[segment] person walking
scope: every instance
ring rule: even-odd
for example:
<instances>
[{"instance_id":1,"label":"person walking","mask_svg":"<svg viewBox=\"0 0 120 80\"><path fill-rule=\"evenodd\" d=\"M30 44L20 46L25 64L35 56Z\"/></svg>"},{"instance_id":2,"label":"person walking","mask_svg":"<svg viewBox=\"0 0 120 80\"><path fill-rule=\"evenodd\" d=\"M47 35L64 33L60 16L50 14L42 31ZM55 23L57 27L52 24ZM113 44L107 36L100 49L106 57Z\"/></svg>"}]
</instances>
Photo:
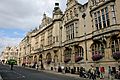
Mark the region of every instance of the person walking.
<instances>
[{"instance_id":1,"label":"person walking","mask_svg":"<svg viewBox=\"0 0 120 80\"><path fill-rule=\"evenodd\" d=\"M100 67L100 79L104 79L104 75L105 71L104 67Z\"/></svg>"},{"instance_id":2,"label":"person walking","mask_svg":"<svg viewBox=\"0 0 120 80\"><path fill-rule=\"evenodd\" d=\"M110 65L108 68L108 79L111 80L111 70L112 72Z\"/></svg>"},{"instance_id":3,"label":"person walking","mask_svg":"<svg viewBox=\"0 0 120 80\"><path fill-rule=\"evenodd\" d=\"M94 67L94 66L91 65L91 71L90 69L91 76L93 80L96 80L96 71Z\"/></svg>"},{"instance_id":4,"label":"person walking","mask_svg":"<svg viewBox=\"0 0 120 80\"><path fill-rule=\"evenodd\" d=\"M11 65L11 70L13 70L14 63L12 61L10 65Z\"/></svg>"},{"instance_id":5,"label":"person walking","mask_svg":"<svg viewBox=\"0 0 120 80\"><path fill-rule=\"evenodd\" d=\"M39 66L40 65L36 64L36 68L38 71L39 67Z\"/></svg>"}]
</instances>

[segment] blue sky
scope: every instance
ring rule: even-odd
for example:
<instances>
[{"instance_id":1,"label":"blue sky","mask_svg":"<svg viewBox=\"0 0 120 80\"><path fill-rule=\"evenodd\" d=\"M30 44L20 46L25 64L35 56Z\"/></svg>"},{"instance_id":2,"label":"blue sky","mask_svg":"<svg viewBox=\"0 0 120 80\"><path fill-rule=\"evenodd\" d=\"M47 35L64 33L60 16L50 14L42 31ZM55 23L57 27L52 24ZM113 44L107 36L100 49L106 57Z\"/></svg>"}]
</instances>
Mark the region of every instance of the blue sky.
<instances>
[{"instance_id":1,"label":"blue sky","mask_svg":"<svg viewBox=\"0 0 120 80\"><path fill-rule=\"evenodd\" d=\"M0 37L4 37L5 36L6 37L13 38L17 37L15 38L23 38L23 36L24 36L26 31L19 29L13 29L15 28L11 29L8 29L0 28L0 34L1 32Z\"/></svg>"},{"instance_id":2,"label":"blue sky","mask_svg":"<svg viewBox=\"0 0 120 80\"><path fill-rule=\"evenodd\" d=\"M44 12L48 15L46 16L52 17L52 12L54 7L54 3L57 2L61 3L60 4L60 8L61 8L63 12L66 6L66 0L0 0L0 54L6 46L17 46L19 43L24 37L27 32L37 27L38 27L41 22L42 17ZM78 0L79 2L79 3L83 4L87 2L89 0ZM47 3L47 7L46 5Z\"/></svg>"}]
</instances>

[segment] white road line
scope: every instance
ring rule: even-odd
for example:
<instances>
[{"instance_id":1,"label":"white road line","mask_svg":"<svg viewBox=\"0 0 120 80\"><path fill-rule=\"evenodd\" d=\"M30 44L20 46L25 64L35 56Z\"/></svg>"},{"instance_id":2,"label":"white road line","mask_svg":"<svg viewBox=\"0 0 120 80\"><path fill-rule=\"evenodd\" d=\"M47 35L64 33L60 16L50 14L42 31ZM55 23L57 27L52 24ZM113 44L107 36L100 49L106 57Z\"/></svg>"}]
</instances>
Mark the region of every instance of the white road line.
<instances>
[{"instance_id":1,"label":"white road line","mask_svg":"<svg viewBox=\"0 0 120 80\"><path fill-rule=\"evenodd\" d=\"M25 76L17 72L13 71L13 72L21 77L25 78Z\"/></svg>"},{"instance_id":2,"label":"white road line","mask_svg":"<svg viewBox=\"0 0 120 80\"><path fill-rule=\"evenodd\" d=\"M3 80L1 76L0 74L0 80Z\"/></svg>"}]
</instances>

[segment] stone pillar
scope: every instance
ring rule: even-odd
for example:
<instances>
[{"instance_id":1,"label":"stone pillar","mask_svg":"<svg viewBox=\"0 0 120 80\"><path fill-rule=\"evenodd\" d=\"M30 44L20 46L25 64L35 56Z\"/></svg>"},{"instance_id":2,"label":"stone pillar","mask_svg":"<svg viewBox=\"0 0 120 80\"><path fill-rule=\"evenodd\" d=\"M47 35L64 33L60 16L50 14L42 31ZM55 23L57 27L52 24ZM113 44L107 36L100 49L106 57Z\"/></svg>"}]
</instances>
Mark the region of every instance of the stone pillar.
<instances>
[{"instance_id":1,"label":"stone pillar","mask_svg":"<svg viewBox=\"0 0 120 80\"><path fill-rule=\"evenodd\" d=\"M60 52L58 53L61 55L58 55L58 63L64 64L64 48L60 48ZM60 56L60 57L59 58L59 56Z\"/></svg>"},{"instance_id":2,"label":"stone pillar","mask_svg":"<svg viewBox=\"0 0 120 80\"><path fill-rule=\"evenodd\" d=\"M75 63L75 49L73 45L72 50L71 61L71 63Z\"/></svg>"},{"instance_id":3,"label":"stone pillar","mask_svg":"<svg viewBox=\"0 0 120 80\"><path fill-rule=\"evenodd\" d=\"M108 59L112 59L111 58L112 53L110 52L112 52L110 46L111 46L110 42L110 38L109 37L106 41L106 45L105 52L105 59L110 60Z\"/></svg>"},{"instance_id":4,"label":"stone pillar","mask_svg":"<svg viewBox=\"0 0 120 80\"><path fill-rule=\"evenodd\" d=\"M34 63L34 54L32 57L32 63Z\"/></svg>"}]
</instances>

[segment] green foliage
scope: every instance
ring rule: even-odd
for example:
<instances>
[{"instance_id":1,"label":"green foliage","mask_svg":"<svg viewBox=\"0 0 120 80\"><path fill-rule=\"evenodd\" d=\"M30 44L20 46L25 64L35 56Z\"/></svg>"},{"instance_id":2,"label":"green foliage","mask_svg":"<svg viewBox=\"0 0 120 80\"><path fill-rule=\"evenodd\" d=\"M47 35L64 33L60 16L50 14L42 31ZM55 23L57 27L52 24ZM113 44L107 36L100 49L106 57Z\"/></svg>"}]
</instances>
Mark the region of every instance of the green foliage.
<instances>
[{"instance_id":1,"label":"green foliage","mask_svg":"<svg viewBox=\"0 0 120 80\"><path fill-rule=\"evenodd\" d=\"M7 62L7 64L12 65L10 64L17 65L17 61L13 59L9 59Z\"/></svg>"}]
</instances>

